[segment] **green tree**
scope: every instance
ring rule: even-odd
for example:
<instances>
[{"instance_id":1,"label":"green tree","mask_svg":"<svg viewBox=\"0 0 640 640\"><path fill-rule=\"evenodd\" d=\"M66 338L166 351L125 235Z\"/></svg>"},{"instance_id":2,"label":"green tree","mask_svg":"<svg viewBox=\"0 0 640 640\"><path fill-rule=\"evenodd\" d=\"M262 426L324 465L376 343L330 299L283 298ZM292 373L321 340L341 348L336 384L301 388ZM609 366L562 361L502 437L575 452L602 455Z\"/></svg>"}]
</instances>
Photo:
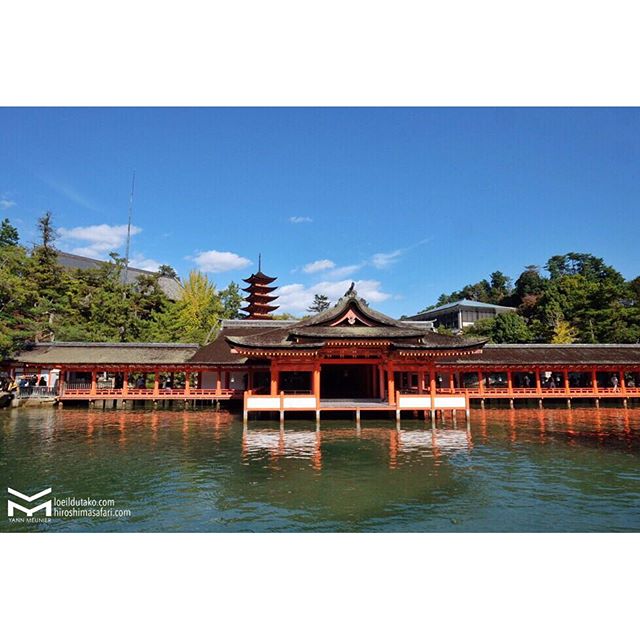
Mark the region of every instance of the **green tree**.
<instances>
[{"instance_id":1,"label":"green tree","mask_svg":"<svg viewBox=\"0 0 640 640\"><path fill-rule=\"evenodd\" d=\"M563 319L558 319L555 325L553 335L551 339L551 344L569 344L575 342L577 332L570 324L570 323Z\"/></svg>"},{"instance_id":2,"label":"green tree","mask_svg":"<svg viewBox=\"0 0 640 640\"><path fill-rule=\"evenodd\" d=\"M533 341L534 336L529 327L526 320L521 316L514 312L507 312L496 316L478 321L472 326L465 328L464 333L471 335L480 335L489 338L489 341L495 343L527 343Z\"/></svg>"},{"instance_id":3,"label":"green tree","mask_svg":"<svg viewBox=\"0 0 640 640\"><path fill-rule=\"evenodd\" d=\"M19 242L19 235L17 230L10 222L8 218L5 218L0 224L0 247L17 246Z\"/></svg>"},{"instance_id":4,"label":"green tree","mask_svg":"<svg viewBox=\"0 0 640 640\"><path fill-rule=\"evenodd\" d=\"M239 285L232 281L226 288L220 291L220 298L223 308L222 317L226 319L237 319L242 317L240 310L244 300L241 293Z\"/></svg>"},{"instance_id":5,"label":"green tree","mask_svg":"<svg viewBox=\"0 0 640 640\"><path fill-rule=\"evenodd\" d=\"M31 270L31 259L23 247L10 244L0 245L0 360L8 357L26 341L33 339L33 328L35 319L34 310L37 300L37 290L33 282L29 277Z\"/></svg>"},{"instance_id":6,"label":"green tree","mask_svg":"<svg viewBox=\"0 0 640 640\"><path fill-rule=\"evenodd\" d=\"M493 304L499 304L512 293L512 288L511 279L500 271L495 271L490 276L490 281L489 302Z\"/></svg>"},{"instance_id":7,"label":"green tree","mask_svg":"<svg viewBox=\"0 0 640 640\"><path fill-rule=\"evenodd\" d=\"M202 273L194 270L190 272L189 276L184 285L183 295L177 304L177 321L184 341L203 344L212 337L214 331L219 325L223 310L222 304L213 283L209 281L208 277Z\"/></svg>"},{"instance_id":8,"label":"green tree","mask_svg":"<svg viewBox=\"0 0 640 640\"><path fill-rule=\"evenodd\" d=\"M329 299L326 295L320 294L315 294L312 304L308 307L307 311L311 313L320 313L328 309L330 305Z\"/></svg>"},{"instance_id":9,"label":"green tree","mask_svg":"<svg viewBox=\"0 0 640 640\"><path fill-rule=\"evenodd\" d=\"M169 265L161 264L157 271L158 276L170 278L174 279L178 279L178 275L174 268Z\"/></svg>"},{"instance_id":10,"label":"green tree","mask_svg":"<svg viewBox=\"0 0 640 640\"><path fill-rule=\"evenodd\" d=\"M40 237L40 243L34 247L31 255L29 276L35 287L38 295L34 310L32 330L35 339L43 341L54 340L56 336L56 331L63 316L72 310L72 302L68 297L69 281L69 274L58 263L54 242L57 235L53 226L52 213L48 210L38 221L38 226Z\"/></svg>"}]
</instances>

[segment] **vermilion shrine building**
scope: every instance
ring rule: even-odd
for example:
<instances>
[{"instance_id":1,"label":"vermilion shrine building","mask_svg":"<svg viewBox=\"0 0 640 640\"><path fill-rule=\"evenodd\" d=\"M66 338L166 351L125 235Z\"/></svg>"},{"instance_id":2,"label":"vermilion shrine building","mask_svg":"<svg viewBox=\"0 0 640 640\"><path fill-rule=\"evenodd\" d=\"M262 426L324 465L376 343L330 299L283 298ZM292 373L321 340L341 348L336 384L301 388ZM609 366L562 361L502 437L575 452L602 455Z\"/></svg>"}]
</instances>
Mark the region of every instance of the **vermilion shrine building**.
<instances>
[{"instance_id":1,"label":"vermilion shrine building","mask_svg":"<svg viewBox=\"0 0 640 640\"><path fill-rule=\"evenodd\" d=\"M549 345L545 344L491 345L480 339L443 335L433 331L429 322L395 320L369 307L352 287L334 306L323 312L299 321L272 320L274 281L260 271L247 279L247 319L224 321L216 339L208 345L178 344L43 343L21 351L8 366L15 377L34 376L41 382L24 395L47 396L62 404L70 402L103 402L103 406L125 406L129 403L179 401L186 405L241 401L245 419L253 412L277 412L282 420L288 412L310 412L318 421L323 412L354 411L358 419L362 411L393 412L398 420L402 411L422 411L433 416L436 411L469 411L471 401L502 400L509 402L552 399L566 401L569 406L572 400L614 398L626 405L630 399L640 398L640 345Z\"/></svg>"}]
</instances>

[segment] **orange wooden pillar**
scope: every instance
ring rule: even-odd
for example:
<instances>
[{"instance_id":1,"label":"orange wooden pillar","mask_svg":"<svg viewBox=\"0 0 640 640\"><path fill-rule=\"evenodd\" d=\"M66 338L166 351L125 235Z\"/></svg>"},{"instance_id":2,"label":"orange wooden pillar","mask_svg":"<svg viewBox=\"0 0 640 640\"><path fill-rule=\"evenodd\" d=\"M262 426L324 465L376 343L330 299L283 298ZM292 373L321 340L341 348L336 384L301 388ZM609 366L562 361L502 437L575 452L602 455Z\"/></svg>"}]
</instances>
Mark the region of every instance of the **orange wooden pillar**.
<instances>
[{"instance_id":1,"label":"orange wooden pillar","mask_svg":"<svg viewBox=\"0 0 640 640\"><path fill-rule=\"evenodd\" d=\"M320 396L320 364L315 364L312 373L312 392L315 397L317 406L319 404Z\"/></svg>"},{"instance_id":2,"label":"orange wooden pillar","mask_svg":"<svg viewBox=\"0 0 640 640\"><path fill-rule=\"evenodd\" d=\"M388 365L387 376L388 374L388 385L387 383L388 400L389 404L395 403L395 389L394 370L392 365Z\"/></svg>"},{"instance_id":3,"label":"orange wooden pillar","mask_svg":"<svg viewBox=\"0 0 640 640\"><path fill-rule=\"evenodd\" d=\"M216 395L221 395L222 385L222 370L219 366L216 371Z\"/></svg>"},{"instance_id":4,"label":"orange wooden pillar","mask_svg":"<svg viewBox=\"0 0 640 640\"><path fill-rule=\"evenodd\" d=\"M512 374L511 370L507 370L506 374L507 376L507 389L509 394L513 394Z\"/></svg>"},{"instance_id":5,"label":"orange wooden pillar","mask_svg":"<svg viewBox=\"0 0 640 640\"><path fill-rule=\"evenodd\" d=\"M91 371L91 379L90 394L91 396L95 396L97 392L97 372L94 368Z\"/></svg>"},{"instance_id":6,"label":"orange wooden pillar","mask_svg":"<svg viewBox=\"0 0 640 640\"><path fill-rule=\"evenodd\" d=\"M277 367L272 363L270 371L271 378L270 381L270 395L278 395L278 385L279 371Z\"/></svg>"},{"instance_id":7,"label":"orange wooden pillar","mask_svg":"<svg viewBox=\"0 0 640 640\"><path fill-rule=\"evenodd\" d=\"M597 369L592 369L592 386L594 393L598 393L597 373Z\"/></svg>"},{"instance_id":8,"label":"orange wooden pillar","mask_svg":"<svg viewBox=\"0 0 640 640\"><path fill-rule=\"evenodd\" d=\"M185 395L190 395L191 387L191 372L192 371L188 370L185 373Z\"/></svg>"},{"instance_id":9,"label":"orange wooden pillar","mask_svg":"<svg viewBox=\"0 0 640 640\"><path fill-rule=\"evenodd\" d=\"M154 398L159 396L159 371L155 369L154 373L154 377L153 396Z\"/></svg>"},{"instance_id":10,"label":"orange wooden pillar","mask_svg":"<svg viewBox=\"0 0 640 640\"><path fill-rule=\"evenodd\" d=\"M619 374L620 378L620 384L619 382L621 392L626 395L626 383L624 375L624 371L620 371Z\"/></svg>"},{"instance_id":11,"label":"orange wooden pillar","mask_svg":"<svg viewBox=\"0 0 640 640\"><path fill-rule=\"evenodd\" d=\"M481 395L484 395L484 375L481 369L477 371L478 381L478 387Z\"/></svg>"},{"instance_id":12,"label":"orange wooden pillar","mask_svg":"<svg viewBox=\"0 0 640 640\"><path fill-rule=\"evenodd\" d=\"M536 392L539 396L542 392L542 390L540 376L540 370L538 369L534 369L534 373L536 381Z\"/></svg>"},{"instance_id":13,"label":"orange wooden pillar","mask_svg":"<svg viewBox=\"0 0 640 640\"><path fill-rule=\"evenodd\" d=\"M451 368L451 370L449 370L449 384L450 392L454 394L455 387L454 372Z\"/></svg>"},{"instance_id":14,"label":"orange wooden pillar","mask_svg":"<svg viewBox=\"0 0 640 640\"><path fill-rule=\"evenodd\" d=\"M566 394L569 395L570 391L569 378L569 371L566 369L563 370L564 385L564 389Z\"/></svg>"},{"instance_id":15,"label":"orange wooden pillar","mask_svg":"<svg viewBox=\"0 0 640 640\"><path fill-rule=\"evenodd\" d=\"M128 371L124 371L123 374L122 393L125 397L128 393Z\"/></svg>"},{"instance_id":16,"label":"orange wooden pillar","mask_svg":"<svg viewBox=\"0 0 640 640\"><path fill-rule=\"evenodd\" d=\"M384 369L382 365L378 365L378 394L380 399L383 400L385 396L384 373Z\"/></svg>"}]
</instances>

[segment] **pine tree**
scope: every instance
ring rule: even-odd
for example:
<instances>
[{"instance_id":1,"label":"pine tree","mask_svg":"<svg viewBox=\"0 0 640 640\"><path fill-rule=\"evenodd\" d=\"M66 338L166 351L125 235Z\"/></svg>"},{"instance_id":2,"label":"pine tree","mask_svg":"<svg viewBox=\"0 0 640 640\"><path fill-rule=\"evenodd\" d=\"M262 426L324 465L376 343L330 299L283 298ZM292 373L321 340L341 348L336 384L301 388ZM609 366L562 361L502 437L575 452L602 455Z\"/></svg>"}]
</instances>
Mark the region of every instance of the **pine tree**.
<instances>
[{"instance_id":1,"label":"pine tree","mask_svg":"<svg viewBox=\"0 0 640 640\"><path fill-rule=\"evenodd\" d=\"M326 295L320 294L315 294L312 304L308 307L307 311L311 313L319 313L324 311L328 309L330 305L329 299Z\"/></svg>"},{"instance_id":2,"label":"pine tree","mask_svg":"<svg viewBox=\"0 0 640 640\"><path fill-rule=\"evenodd\" d=\"M0 224L0 247L17 246L19 242L19 235L17 229L12 225L10 223L9 219L5 218Z\"/></svg>"}]
</instances>

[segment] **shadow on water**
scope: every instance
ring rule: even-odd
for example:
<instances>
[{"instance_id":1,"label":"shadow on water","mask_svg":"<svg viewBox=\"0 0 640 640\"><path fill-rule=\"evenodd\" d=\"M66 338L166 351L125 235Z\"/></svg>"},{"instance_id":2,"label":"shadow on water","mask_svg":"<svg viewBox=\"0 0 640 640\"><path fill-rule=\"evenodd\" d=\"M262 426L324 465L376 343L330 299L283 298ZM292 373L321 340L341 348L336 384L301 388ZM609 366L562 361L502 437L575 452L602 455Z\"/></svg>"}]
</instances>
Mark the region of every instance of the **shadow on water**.
<instances>
[{"instance_id":1,"label":"shadow on water","mask_svg":"<svg viewBox=\"0 0 640 640\"><path fill-rule=\"evenodd\" d=\"M399 431L391 421L367 420L358 429L351 421L325 421L318 431L310 421L288 421L282 430L277 423L253 421L247 430L231 413L204 411L118 411L27 409L0 412L0 484L31 495L51 485L55 500L86 497L111 500L116 507L132 513L116 517L77 515L51 518L48 522L11 522L3 506L0 529L4 531L635 531L640 530L640 410L605 409L473 411L469 429L464 421L439 423L435 430L421 420L404 420Z\"/></svg>"}]
</instances>

